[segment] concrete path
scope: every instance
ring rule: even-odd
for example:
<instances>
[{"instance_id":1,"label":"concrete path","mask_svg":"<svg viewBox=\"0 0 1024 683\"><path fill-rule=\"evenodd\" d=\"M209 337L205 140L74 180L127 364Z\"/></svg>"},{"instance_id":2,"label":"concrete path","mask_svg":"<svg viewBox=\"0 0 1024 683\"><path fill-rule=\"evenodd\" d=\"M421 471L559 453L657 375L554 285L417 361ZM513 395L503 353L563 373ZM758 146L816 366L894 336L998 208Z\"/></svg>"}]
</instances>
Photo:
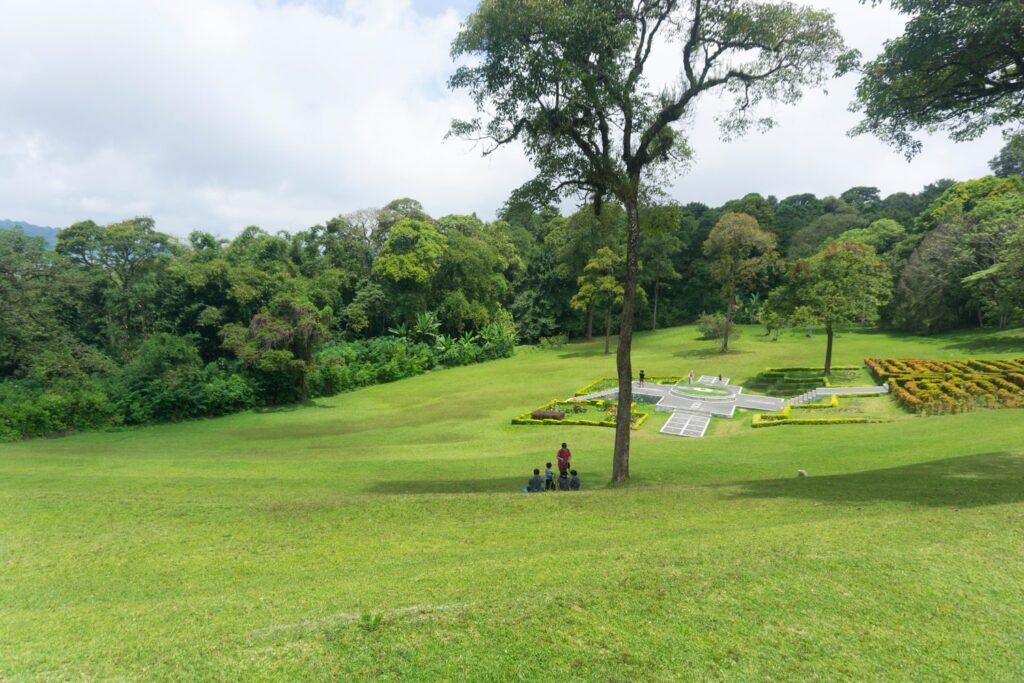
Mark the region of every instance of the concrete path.
<instances>
[{"instance_id":1,"label":"concrete path","mask_svg":"<svg viewBox=\"0 0 1024 683\"><path fill-rule=\"evenodd\" d=\"M732 418L737 408L775 412L781 410L787 405L798 405L816 402L825 397L835 395L845 396L888 392L888 386L868 387L839 387L819 388L788 400L779 398L743 393L743 387L730 385L728 378L704 375L695 384L727 391L729 395L716 395L701 399L675 390L673 385L634 382L632 386L635 401L655 403L656 412L669 412L673 414L660 431L666 434L695 438L700 438L704 436L712 416ZM614 388L570 399L577 401L600 399L615 400L618 396L618 388Z\"/></svg>"},{"instance_id":2,"label":"concrete path","mask_svg":"<svg viewBox=\"0 0 1024 683\"><path fill-rule=\"evenodd\" d=\"M710 415L680 411L675 411L659 432L666 434L695 438L699 438L703 437L710 423Z\"/></svg>"}]
</instances>

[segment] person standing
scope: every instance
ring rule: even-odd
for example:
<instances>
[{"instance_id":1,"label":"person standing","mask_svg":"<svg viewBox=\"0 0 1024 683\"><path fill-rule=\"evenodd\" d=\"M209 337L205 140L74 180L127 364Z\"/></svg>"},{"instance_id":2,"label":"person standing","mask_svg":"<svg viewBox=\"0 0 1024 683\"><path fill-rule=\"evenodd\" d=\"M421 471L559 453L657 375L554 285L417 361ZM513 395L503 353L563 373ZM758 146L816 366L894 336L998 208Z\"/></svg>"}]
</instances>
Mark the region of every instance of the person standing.
<instances>
[{"instance_id":1,"label":"person standing","mask_svg":"<svg viewBox=\"0 0 1024 683\"><path fill-rule=\"evenodd\" d=\"M567 476L568 471L571 458L571 453L567 446L567 444L563 442L560 449L557 453L556 459L558 468L560 472L560 476Z\"/></svg>"},{"instance_id":2,"label":"person standing","mask_svg":"<svg viewBox=\"0 0 1024 683\"><path fill-rule=\"evenodd\" d=\"M639 386L642 387L644 386L645 376L645 371L641 369L639 373Z\"/></svg>"},{"instance_id":3,"label":"person standing","mask_svg":"<svg viewBox=\"0 0 1024 683\"><path fill-rule=\"evenodd\" d=\"M690 370L688 376L688 385L692 385L694 381L694 374L693 370Z\"/></svg>"}]
</instances>

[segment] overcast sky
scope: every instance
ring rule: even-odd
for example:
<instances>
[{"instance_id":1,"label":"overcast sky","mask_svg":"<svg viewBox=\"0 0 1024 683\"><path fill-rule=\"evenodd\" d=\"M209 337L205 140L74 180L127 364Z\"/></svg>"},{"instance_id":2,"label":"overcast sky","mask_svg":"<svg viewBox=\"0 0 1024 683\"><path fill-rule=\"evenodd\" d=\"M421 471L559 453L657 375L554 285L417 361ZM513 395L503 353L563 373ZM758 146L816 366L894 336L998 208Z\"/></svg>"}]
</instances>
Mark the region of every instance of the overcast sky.
<instances>
[{"instance_id":1,"label":"overcast sky","mask_svg":"<svg viewBox=\"0 0 1024 683\"><path fill-rule=\"evenodd\" d=\"M407 196L418 198L432 215L474 212L489 220L512 190L532 175L528 161L514 148L485 159L466 142L443 140L450 119L473 113L465 95L448 93L445 82L452 69L448 47L463 18L476 4L468 0L0 0L3 52L0 73L0 217L59 227L87 218L106 223L137 215L153 215L160 229L181 235L200 228L228 236L253 223L271 230L304 228L340 214ZM983 175L1002 142L996 131L973 143L955 144L940 137L927 140L924 153L910 164L874 139L845 137L857 118L847 111L855 79L832 82L827 93L810 93L801 104L773 111L781 124L770 132L723 144L712 120L719 103L706 101L689 134L697 155L693 168L675 182L669 193L680 202L699 201L714 205L753 191L782 197L796 193L837 194L854 185L876 185L885 193L916 190L939 177L968 178ZM855 0L809 0L835 11L848 43L870 56L878 51L883 40L900 32L902 20L887 9L865 7Z\"/></svg>"}]
</instances>

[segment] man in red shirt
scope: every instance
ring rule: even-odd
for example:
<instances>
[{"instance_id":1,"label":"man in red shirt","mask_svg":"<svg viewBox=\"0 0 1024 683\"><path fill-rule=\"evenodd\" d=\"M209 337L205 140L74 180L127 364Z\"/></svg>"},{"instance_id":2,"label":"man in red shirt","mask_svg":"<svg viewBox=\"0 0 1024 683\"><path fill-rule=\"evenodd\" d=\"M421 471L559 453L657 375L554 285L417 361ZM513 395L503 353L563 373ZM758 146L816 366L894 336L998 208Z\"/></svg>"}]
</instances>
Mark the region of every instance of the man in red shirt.
<instances>
[{"instance_id":1,"label":"man in red shirt","mask_svg":"<svg viewBox=\"0 0 1024 683\"><path fill-rule=\"evenodd\" d=\"M570 465L571 453L566 443L562 443L561 448L557 453L557 465L561 475L566 475Z\"/></svg>"}]
</instances>

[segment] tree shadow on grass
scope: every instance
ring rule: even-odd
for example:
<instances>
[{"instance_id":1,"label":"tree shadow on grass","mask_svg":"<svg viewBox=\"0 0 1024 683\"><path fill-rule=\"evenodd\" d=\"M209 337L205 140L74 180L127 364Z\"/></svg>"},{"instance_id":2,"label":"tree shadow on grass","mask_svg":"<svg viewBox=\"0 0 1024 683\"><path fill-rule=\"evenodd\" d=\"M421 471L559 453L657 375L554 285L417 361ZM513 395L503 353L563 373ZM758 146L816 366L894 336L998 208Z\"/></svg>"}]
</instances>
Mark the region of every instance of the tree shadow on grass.
<instances>
[{"instance_id":1,"label":"tree shadow on grass","mask_svg":"<svg viewBox=\"0 0 1024 683\"><path fill-rule=\"evenodd\" d=\"M839 504L893 501L931 507L969 508L1012 503L1024 502L1024 455L1001 452L996 452L947 459L899 467L836 475L806 477L744 482L740 485L743 490L736 494L735 498L801 498Z\"/></svg>"},{"instance_id":2,"label":"tree shadow on grass","mask_svg":"<svg viewBox=\"0 0 1024 683\"><path fill-rule=\"evenodd\" d=\"M964 334L963 336L958 335L944 344L942 348L972 353L1011 353L1018 352L1024 355L1024 337L1004 336L981 336Z\"/></svg>"},{"instance_id":3,"label":"tree shadow on grass","mask_svg":"<svg viewBox=\"0 0 1024 683\"><path fill-rule=\"evenodd\" d=\"M605 354L603 346L593 349L583 349L575 351L563 353L559 355L559 359L587 358L594 357L600 357L605 356L613 361L616 357L615 346L611 347L609 353Z\"/></svg>"},{"instance_id":4,"label":"tree shadow on grass","mask_svg":"<svg viewBox=\"0 0 1024 683\"><path fill-rule=\"evenodd\" d=\"M256 408L254 412L265 414L294 412L294 411L306 408L317 408L326 409L332 407L318 402L315 400L311 399L297 403L285 404Z\"/></svg>"},{"instance_id":5,"label":"tree shadow on grass","mask_svg":"<svg viewBox=\"0 0 1024 683\"><path fill-rule=\"evenodd\" d=\"M366 493L383 494L451 494L478 493L508 493L521 492L531 475L525 474L521 476L485 479L481 478L465 480L437 479L429 480L391 480L374 482L365 489Z\"/></svg>"},{"instance_id":6,"label":"tree shadow on grass","mask_svg":"<svg viewBox=\"0 0 1024 683\"><path fill-rule=\"evenodd\" d=\"M734 356L741 355L745 355L751 353L750 351L737 350L731 349L727 352L723 353L717 346L713 348L709 348L689 349L677 351L672 354L673 357L682 358L718 358L727 359Z\"/></svg>"}]
</instances>

